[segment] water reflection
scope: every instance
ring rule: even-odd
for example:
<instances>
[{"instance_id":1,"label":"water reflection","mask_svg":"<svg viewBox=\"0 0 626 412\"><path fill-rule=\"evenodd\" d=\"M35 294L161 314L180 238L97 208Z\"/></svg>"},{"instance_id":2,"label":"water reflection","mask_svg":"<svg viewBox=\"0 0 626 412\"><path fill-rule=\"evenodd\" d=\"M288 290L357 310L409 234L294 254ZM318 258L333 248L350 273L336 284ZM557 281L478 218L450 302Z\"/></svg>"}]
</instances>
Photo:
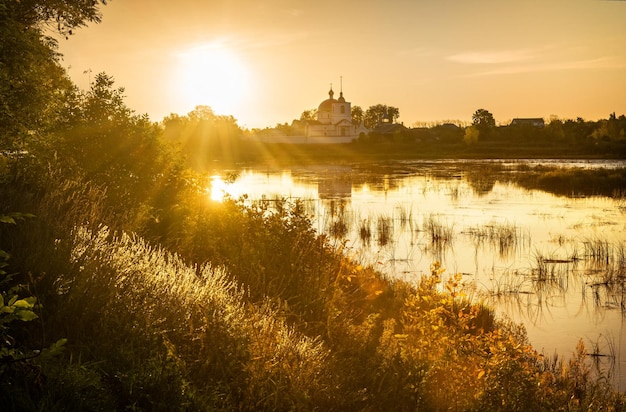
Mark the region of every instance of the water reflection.
<instances>
[{"instance_id":1,"label":"water reflection","mask_svg":"<svg viewBox=\"0 0 626 412\"><path fill-rule=\"evenodd\" d=\"M318 198L323 199L350 198L352 191L352 183L349 177L342 176L338 178L328 177L323 177L318 180Z\"/></svg>"},{"instance_id":2,"label":"water reflection","mask_svg":"<svg viewBox=\"0 0 626 412\"><path fill-rule=\"evenodd\" d=\"M505 162L401 162L308 168L274 171L242 170L234 181L220 189L234 197L246 194L250 200L276 196L303 200L317 230L326 233L338 243L345 243L352 257L365 265L372 265L390 276L415 281L430 268L432 261L441 261L448 274L462 273L465 284L475 297L492 302L500 313L525 324L531 341L536 348L550 355L556 351L564 356L571 353L581 338L600 355L613 356L616 380L622 390L626 389L626 335L624 331L626 262L626 210L624 200L601 197L577 198L560 197L541 191L523 189L507 182L500 166ZM624 166L624 162L560 162L561 167L584 165L589 168Z\"/></svg>"},{"instance_id":3,"label":"water reflection","mask_svg":"<svg viewBox=\"0 0 626 412\"><path fill-rule=\"evenodd\" d=\"M219 175L211 176L210 185L207 191L211 200L216 201L222 201L227 193L228 186L225 180Z\"/></svg>"}]
</instances>

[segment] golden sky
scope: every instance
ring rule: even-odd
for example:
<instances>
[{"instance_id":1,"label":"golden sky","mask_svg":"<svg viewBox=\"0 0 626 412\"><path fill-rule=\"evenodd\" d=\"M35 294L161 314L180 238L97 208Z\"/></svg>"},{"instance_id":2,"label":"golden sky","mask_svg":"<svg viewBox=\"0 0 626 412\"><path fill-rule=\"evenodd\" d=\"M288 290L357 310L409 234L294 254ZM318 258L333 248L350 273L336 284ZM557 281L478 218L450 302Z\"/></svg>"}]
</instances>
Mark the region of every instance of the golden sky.
<instances>
[{"instance_id":1,"label":"golden sky","mask_svg":"<svg viewBox=\"0 0 626 412\"><path fill-rule=\"evenodd\" d=\"M70 39L60 41L63 63L76 83L84 89L96 73L105 72L115 78L117 86L126 87L127 104L139 114L147 113L155 122L172 113L184 115L200 104L210 105L217 114L233 115L244 128L261 128L291 121L327 98L331 82L338 97L341 77L345 99L365 109L378 103L399 107L400 121L409 126L417 122L452 120L471 121L472 114L481 107L490 111L498 123L507 123L515 117L606 118L611 113L626 114L626 0L450 0L328 1L260 0L173 1L112 0L103 9L103 23L78 30Z\"/></svg>"}]
</instances>

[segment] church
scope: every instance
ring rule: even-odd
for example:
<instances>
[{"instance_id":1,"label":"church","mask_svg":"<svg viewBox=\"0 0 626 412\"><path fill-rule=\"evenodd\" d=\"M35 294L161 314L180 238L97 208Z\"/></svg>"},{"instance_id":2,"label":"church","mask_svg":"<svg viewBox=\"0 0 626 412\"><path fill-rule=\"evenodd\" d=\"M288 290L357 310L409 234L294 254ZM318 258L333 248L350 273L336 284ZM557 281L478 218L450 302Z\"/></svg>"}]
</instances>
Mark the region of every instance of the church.
<instances>
[{"instance_id":1,"label":"church","mask_svg":"<svg viewBox=\"0 0 626 412\"><path fill-rule=\"evenodd\" d=\"M310 120L305 123L305 137L312 142L318 140L329 142L342 143L349 142L358 138L360 133L367 133L367 129L362 125L354 125L352 122L351 107L351 103L346 101L341 90L338 100L334 98L334 92L331 85L329 92L329 98L321 102L317 111L317 120Z\"/></svg>"},{"instance_id":2,"label":"church","mask_svg":"<svg viewBox=\"0 0 626 412\"><path fill-rule=\"evenodd\" d=\"M319 104L315 120L294 120L291 127L295 133L285 134L285 131L278 128L269 129L255 136L262 141L270 143L315 144L349 143L370 131L362 124L353 124L352 119L351 103L346 101L341 90L338 99L334 99L334 92L331 85L328 95L330 97Z\"/></svg>"}]
</instances>

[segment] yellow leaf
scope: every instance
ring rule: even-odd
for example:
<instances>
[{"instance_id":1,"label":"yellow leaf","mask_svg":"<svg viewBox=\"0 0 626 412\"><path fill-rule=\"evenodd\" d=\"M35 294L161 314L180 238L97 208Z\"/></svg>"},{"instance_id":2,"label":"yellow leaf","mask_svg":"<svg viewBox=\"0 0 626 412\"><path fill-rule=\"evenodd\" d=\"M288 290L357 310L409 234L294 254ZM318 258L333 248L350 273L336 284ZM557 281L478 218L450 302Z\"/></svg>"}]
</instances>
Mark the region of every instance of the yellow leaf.
<instances>
[{"instance_id":1,"label":"yellow leaf","mask_svg":"<svg viewBox=\"0 0 626 412\"><path fill-rule=\"evenodd\" d=\"M484 370L480 370L478 374L478 379L482 378L485 374L485 371Z\"/></svg>"},{"instance_id":2,"label":"yellow leaf","mask_svg":"<svg viewBox=\"0 0 626 412\"><path fill-rule=\"evenodd\" d=\"M14 302L13 306L17 308L27 309L28 308L32 308L30 307L34 306L25 299L21 299Z\"/></svg>"}]
</instances>

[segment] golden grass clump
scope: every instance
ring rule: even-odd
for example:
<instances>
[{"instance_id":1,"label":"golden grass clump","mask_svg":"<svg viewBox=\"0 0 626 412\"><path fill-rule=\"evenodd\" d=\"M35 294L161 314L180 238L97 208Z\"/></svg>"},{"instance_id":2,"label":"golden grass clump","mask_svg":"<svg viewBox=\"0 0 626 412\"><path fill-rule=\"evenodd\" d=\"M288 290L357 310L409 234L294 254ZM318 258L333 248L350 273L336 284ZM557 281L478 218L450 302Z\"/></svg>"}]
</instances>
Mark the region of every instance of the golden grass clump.
<instances>
[{"instance_id":1,"label":"golden grass clump","mask_svg":"<svg viewBox=\"0 0 626 412\"><path fill-rule=\"evenodd\" d=\"M119 344L133 350L134 359L126 359L124 369L156 357L188 378L180 384L178 397L193 393L196 399L207 399L221 406L243 404L264 408L287 408L302 404L303 400L323 395L324 388L319 385L318 376L322 375L327 351L319 339L306 337L289 327L269 302L259 307L246 305L247 292L228 277L224 269L206 265L198 269L186 265L175 255L150 246L138 237L124 234L115 237L105 226L95 232L82 228L76 228L72 258L78 272L69 282L64 309L76 313L72 321L75 326L99 325L100 337L106 343L100 348L94 348L102 358L108 358L107 353L120 353ZM110 364L111 373L120 380L119 384L131 393L133 383L124 379L133 374L122 373L122 365ZM172 384L161 380L160 384L173 391ZM113 364L122 359L108 359Z\"/></svg>"}]
</instances>

